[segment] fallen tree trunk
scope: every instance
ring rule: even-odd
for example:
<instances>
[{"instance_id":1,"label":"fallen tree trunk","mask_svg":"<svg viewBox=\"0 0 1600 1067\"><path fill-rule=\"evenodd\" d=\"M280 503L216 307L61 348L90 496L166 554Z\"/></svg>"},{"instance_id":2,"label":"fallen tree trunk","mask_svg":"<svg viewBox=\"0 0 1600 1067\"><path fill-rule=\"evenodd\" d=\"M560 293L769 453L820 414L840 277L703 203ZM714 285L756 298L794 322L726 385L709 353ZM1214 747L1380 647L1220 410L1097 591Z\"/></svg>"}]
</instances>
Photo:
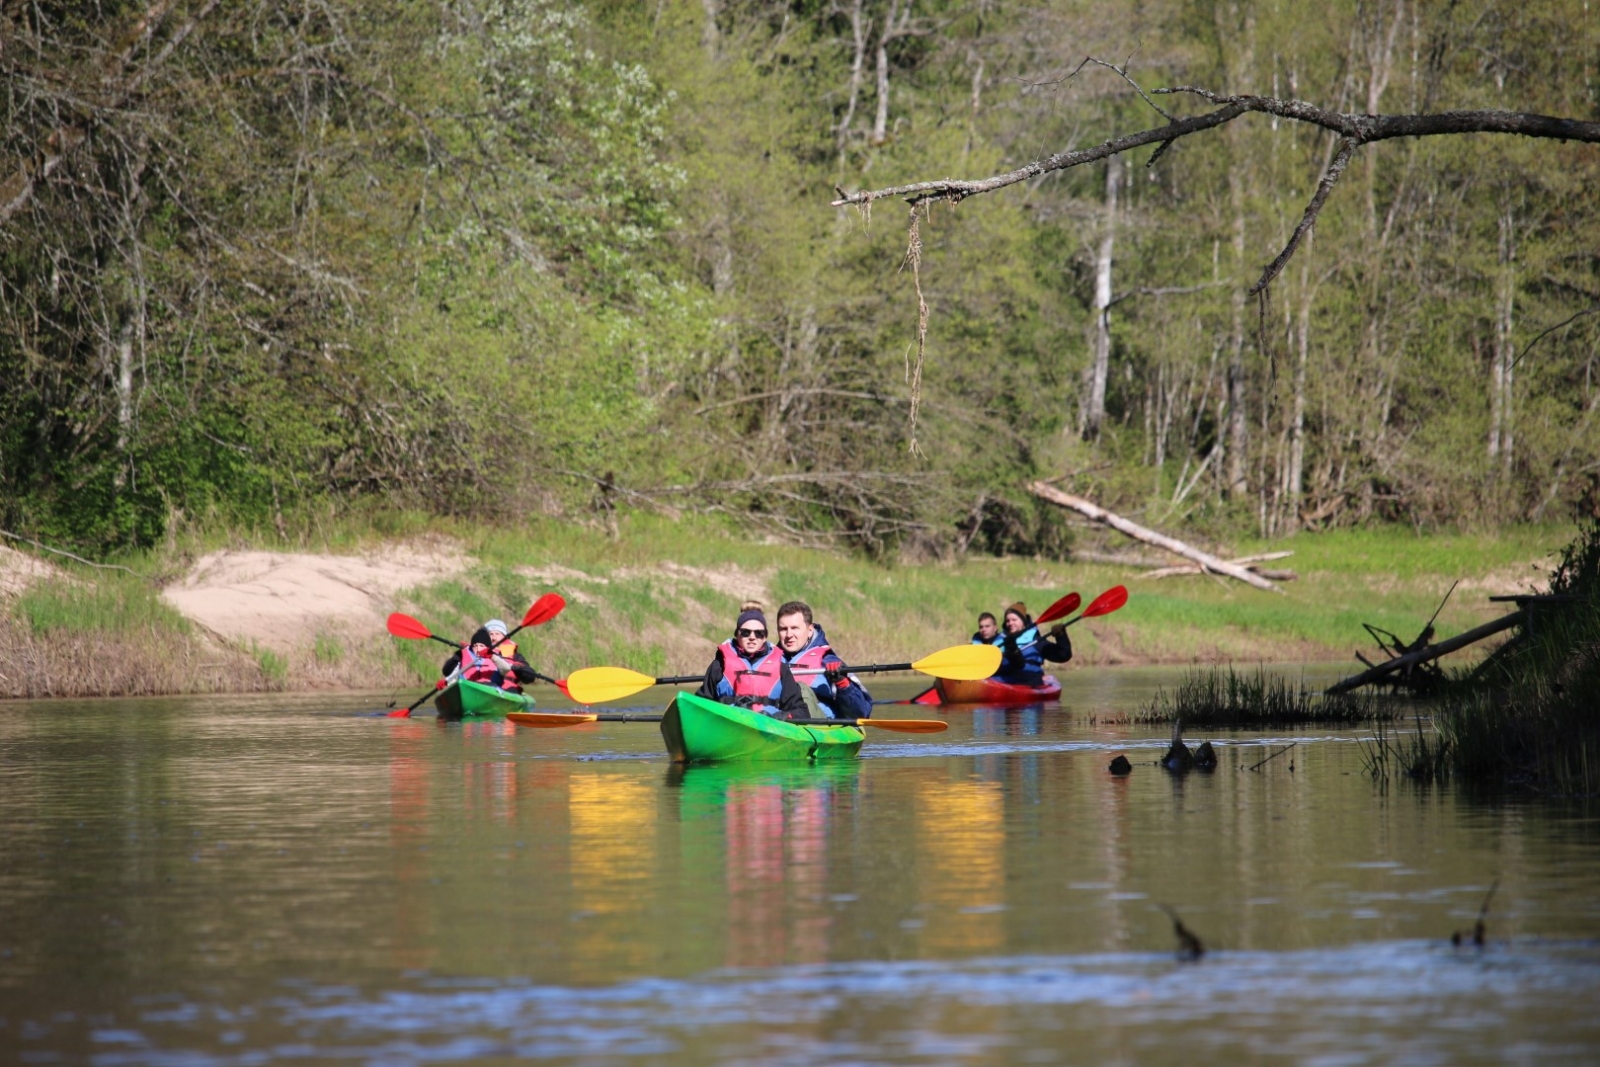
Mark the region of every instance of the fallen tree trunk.
<instances>
[{"instance_id":1,"label":"fallen tree trunk","mask_svg":"<svg viewBox=\"0 0 1600 1067\"><path fill-rule=\"evenodd\" d=\"M1127 519L1109 512L1087 500L1063 492L1042 482L1034 482L1028 487L1031 493L1049 502L1076 512L1119 531L1129 537L1160 548L1193 561L1206 570L1232 577L1263 590L1281 593L1271 582L1245 567L1230 563L1175 539L1143 527Z\"/></svg>"},{"instance_id":2,"label":"fallen tree trunk","mask_svg":"<svg viewBox=\"0 0 1600 1067\"><path fill-rule=\"evenodd\" d=\"M1293 551L1281 551L1232 559L1227 561L1231 564L1242 566L1254 573L1273 581L1289 581L1296 580L1298 576L1294 570L1262 568L1258 563L1284 558L1293 555ZM1198 564L1186 564L1175 566L1163 566L1142 576L1150 580L1175 576L1206 574L1205 568Z\"/></svg>"},{"instance_id":3,"label":"fallen tree trunk","mask_svg":"<svg viewBox=\"0 0 1600 1067\"><path fill-rule=\"evenodd\" d=\"M1368 670L1339 682L1325 690L1326 695L1336 695L1382 679L1386 675L1432 660L1522 623L1526 620L1526 612L1520 611L1484 624L1457 636L1397 657L1374 666Z\"/></svg>"}]
</instances>

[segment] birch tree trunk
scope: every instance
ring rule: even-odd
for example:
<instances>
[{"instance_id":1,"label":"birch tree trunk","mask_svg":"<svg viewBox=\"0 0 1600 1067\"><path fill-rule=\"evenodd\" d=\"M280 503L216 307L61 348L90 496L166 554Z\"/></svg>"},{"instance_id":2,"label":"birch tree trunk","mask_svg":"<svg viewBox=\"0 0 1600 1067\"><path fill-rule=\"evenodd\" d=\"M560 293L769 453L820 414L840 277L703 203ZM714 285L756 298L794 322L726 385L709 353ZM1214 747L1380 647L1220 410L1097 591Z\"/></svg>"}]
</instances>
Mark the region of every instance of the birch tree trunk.
<instances>
[{"instance_id":1,"label":"birch tree trunk","mask_svg":"<svg viewBox=\"0 0 1600 1067\"><path fill-rule=\"evenodd\" d=\"M1116 158L1107 161L1105 200L1101 239L1096 255L1094 300L1095 318L1091 340L1091 359L1087 375L1087 394L1081 417L1081 434L1086 439L1098 439L1104 418L1111 343L1109 320L1112 297L1112 273L1118 192L1121 170Z\"/></svg>"}]
</instances>

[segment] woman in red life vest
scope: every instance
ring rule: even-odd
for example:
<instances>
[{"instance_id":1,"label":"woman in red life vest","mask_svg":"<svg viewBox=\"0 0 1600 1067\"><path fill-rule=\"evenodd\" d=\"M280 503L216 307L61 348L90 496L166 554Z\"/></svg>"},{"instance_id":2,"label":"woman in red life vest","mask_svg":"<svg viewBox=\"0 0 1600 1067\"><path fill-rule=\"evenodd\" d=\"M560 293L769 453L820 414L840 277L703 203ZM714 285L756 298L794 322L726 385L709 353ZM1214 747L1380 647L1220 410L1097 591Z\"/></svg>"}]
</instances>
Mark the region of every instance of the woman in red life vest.
<instances>
[{"instance_id":1,"label":"woman in red life vest","mask_svg":"<svg viewBox=\"0 0 1600 1067\"><path fill-rule=\"evenodd\" d=\"M466 680L521 693L523 685L532 683L537 675L514 643L506 640L507 625L499 619L491 619L475 632L468 647L454 654L443 663L442 673L448 678L459 670L461 677Z\"/></svg>"},{"instance_id":2,"label":"woman in red life vest","mask_svg":"<svg viewBox=\"0 0 1600 1067\"><path fill-rule=\"evenodd\" d=\"M778 718L792 719L809 717L808 709L795 679L784 660L781 652L767 641L767 625L763 612L757 608L747 608L738 615L733 638L720 644L697 694L706 699L747 707Z\"/></svg>"}]
</instances>

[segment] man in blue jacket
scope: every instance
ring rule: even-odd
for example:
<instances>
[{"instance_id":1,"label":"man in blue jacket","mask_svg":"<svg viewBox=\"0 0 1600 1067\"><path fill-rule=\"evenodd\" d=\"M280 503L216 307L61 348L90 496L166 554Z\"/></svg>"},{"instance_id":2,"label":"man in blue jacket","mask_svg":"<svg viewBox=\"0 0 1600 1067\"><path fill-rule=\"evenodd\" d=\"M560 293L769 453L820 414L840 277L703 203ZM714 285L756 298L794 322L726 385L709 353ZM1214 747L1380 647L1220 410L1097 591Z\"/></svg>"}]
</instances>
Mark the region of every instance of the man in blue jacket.
<instances>
[{"instance_id":1,"label":"man in blue jacket","mask_svg":"<svg viewBox=\"0 0 1600 1067\"><path fill-rule=\"evenodd\" d=\"M855 677L849 675L842 660L832 649L822 628L816 625L811 607L804 602L792 601L781 606L777 614L778 642L786 663L800 685L809 689L823 715L839 718L870 718L872 711L871 696Z\"/></svg>"}]
</instances>

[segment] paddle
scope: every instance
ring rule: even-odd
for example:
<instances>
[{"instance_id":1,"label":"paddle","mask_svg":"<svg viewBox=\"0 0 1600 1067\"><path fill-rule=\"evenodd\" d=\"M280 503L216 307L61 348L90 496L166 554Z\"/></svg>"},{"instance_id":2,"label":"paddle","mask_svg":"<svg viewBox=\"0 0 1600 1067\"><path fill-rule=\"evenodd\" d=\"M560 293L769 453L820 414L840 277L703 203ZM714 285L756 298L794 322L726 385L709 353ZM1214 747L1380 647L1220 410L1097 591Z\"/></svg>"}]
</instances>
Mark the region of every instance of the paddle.
<instances>
[{"instance_id":1,"label":"paddle","mask_svg":"<svg viewBox=\"0 0 1600 1067\"><path fill-rule=\"evenodd\" d=\"M865 673L912 670L941 678L967 680L989 677L998 669L1001 657L999 648L992 646L970 644L946 648L914 662L843 668L846 672ZM626 698L654 685L684 684L701 681L702 676L678 676L655 678L622 667L592 667L573 672L566 680L566 691L575 702L588 705Z\"/></svg>"},{"instance_id":2,"label":"paddle","mask_svg":"<svg viewBox=\"0 0 1600 1067\"><path fill-rule=\"evenodd\" d=\"M555 713L511 712L505 717L518 725L539 728L560 728L595 722L618 722L659 723L664 718L662 714ZM795 725L818 726L854 726L906 733L927 733L942 732L948 728L948 723L939 720L806 718L802 719L783 720Z\"/></svg>"},{"instance_id":3,"label":"paddle","mask_svg":"<svg viewBox=\"0 0 1600 1067\"><path fill-rule=\"evenodd\" d=\"M1081 596L1076 592L1071 592L1045 609L1034 621L1035 626L1041 626L1065 617L1076 611L1081 603Z\"/></svg>"},{"instance_id":4,"label":"paddle","mask_svg":"<svg viewBox=\"0 0 1600 1067\"><path fill-rule=\"evenodd\" d=\"M1069 620L1064 625L1069 626L1084 618L1101 616L1115 612L1126 604L1129 596L1126 587L1119 585L1107 590L1101 594L1079 615Z\"/></svg>"},{"instance_id":5,"label":"paddle","mask_svg":"<svg viewBox=\"0 0 1600 1067\"><path fill-rule=\"evenodd\" d=\"M547 593L536 600L530 607L519 624L492 646L491 651L527 626L537 626L552 620L564 609L566 602L558 593ZM404 639L431 639L458 650L463 646L434 634L417 619L401 613L392 613L386 621L386 627L392 635ZM407 708L390 712L387 717L408 717L429 698L446 687L447 679L440 679L435 686ZM534 671L536 679L554 684L565 694L570 696L564 683Z\"/></svg>"}]
</instances>

